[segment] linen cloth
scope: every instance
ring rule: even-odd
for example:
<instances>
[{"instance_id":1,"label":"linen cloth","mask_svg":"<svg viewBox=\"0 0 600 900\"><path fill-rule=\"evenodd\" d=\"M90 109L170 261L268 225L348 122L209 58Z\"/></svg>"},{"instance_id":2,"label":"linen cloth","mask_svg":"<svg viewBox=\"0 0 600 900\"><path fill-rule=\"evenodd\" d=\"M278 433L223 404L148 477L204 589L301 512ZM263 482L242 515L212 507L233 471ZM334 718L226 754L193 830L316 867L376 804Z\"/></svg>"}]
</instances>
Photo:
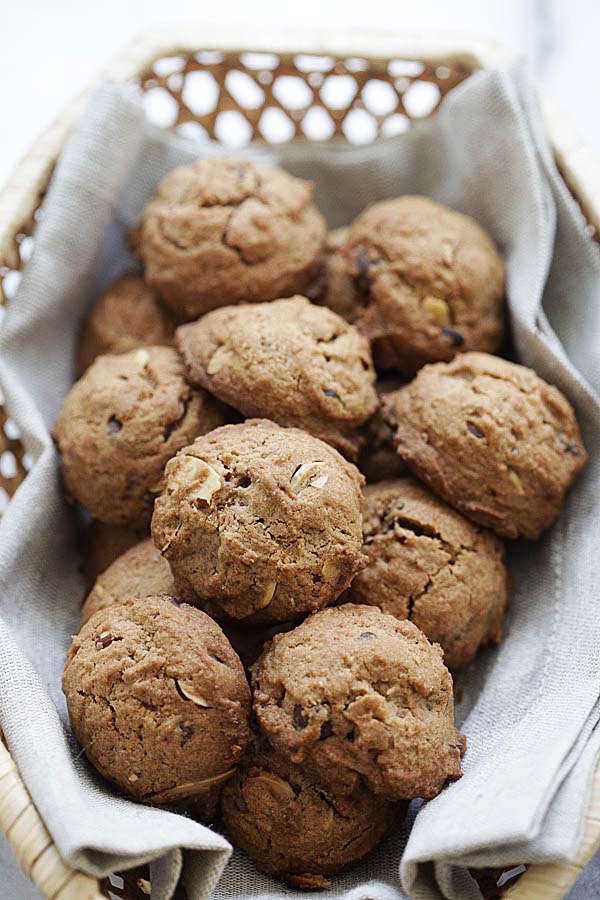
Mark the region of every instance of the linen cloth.
<instances>
[{"instance_id":1,"label":"linen cloth","mask_svg":"<svg viewBox=\"0 0 600 900\"><path fill-rule=\"evenodd\" d=\"M564 391L575 406L591 461L570 493L557 525L537 543L516 542L508 548L514 591L505 641L499 649L486 649L458 680L463 698L456 711L468 740L463 777L428 804L413 803L410 815L368 860L333 880L328 897L346 900L478 899L480 890L465 868L571 858L579 844L581 823L600 746L600 491L600 256L580 212L557 173L543 131L537 101L527 71L520 67L476 74L449 95L436 115L405 134L364 148L335 144L245 148L239 155L277 164L316 183L316 199L332 228L346 224L370 202L405 193L423 193L474 216L493 236L507 259L510 317L517 358ZM119 797L91 770L71 736L60 681L65 651L77 626L83 590L75 549L78 516L62 499L56 455L48 431L73 380L74 347L81 316L114 277L133 265L122 239L161 179L173 166L201 156L223 155L223 149L162 132L146 123L140 98L133 88L107 84L95 93L59 160L36 232L34 251L0 331L0 388L34 463L0 522L0 724L20 772L64 859L98 876L150 860L154 898L169 900L181 874L190 900L287 897L290 893L260 873L219 834L174 811L139 806ZM15 898L27 897L18 878L8 882Z\"/></svg>"}]
</instances>

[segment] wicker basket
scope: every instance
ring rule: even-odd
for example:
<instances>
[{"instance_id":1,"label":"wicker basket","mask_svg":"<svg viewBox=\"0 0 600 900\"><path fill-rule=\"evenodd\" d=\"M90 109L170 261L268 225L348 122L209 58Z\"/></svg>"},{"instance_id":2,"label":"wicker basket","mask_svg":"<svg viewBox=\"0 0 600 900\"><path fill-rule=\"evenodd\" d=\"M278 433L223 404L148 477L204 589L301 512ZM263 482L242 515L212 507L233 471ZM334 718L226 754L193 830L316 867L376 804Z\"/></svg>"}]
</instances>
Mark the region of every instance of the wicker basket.
<instances>
[{"instance_id":1,"label":"wicker basket","mask_svg":"<svg viewBox=\"0 0 600 900\"><path fill-rule=\"evenodd\" d=\"M491 44L455 38L327 33L288 36L276 34L253 39L251 50L243 50L244 35L187 28L183 32L151 34L134 43L99 75L99 80L135 81L143 90L149 116L164 127L226 143L234 135L237 148L250 141L353 139L370 140L407 129L413 121L433 112L446 93L476 70L503 62L505 56ZM25 873L48 900L99 900L104 897L147 897L150 887L144 872L127 873L103 883L69 867L62 860L30 798L6 747L0 742L0 830L6 834ZM11 298L19 281L19 270L31 251L35 219L54 166L70 128L80 112L87 90L39 139L0 193L0 303ZM498 872L475 873L487 898L503 896L512 900L561 900L600 845L600 766L592 789L582 845L575 863L534 866L504 887L497 888ZM600 163L561 117L547 103L544 110L547 128L561 173L590 222L590 240L600 228ZM16 429L0 402L0 514L27 473L29 461Z\"/></svg>"}]
</instances>

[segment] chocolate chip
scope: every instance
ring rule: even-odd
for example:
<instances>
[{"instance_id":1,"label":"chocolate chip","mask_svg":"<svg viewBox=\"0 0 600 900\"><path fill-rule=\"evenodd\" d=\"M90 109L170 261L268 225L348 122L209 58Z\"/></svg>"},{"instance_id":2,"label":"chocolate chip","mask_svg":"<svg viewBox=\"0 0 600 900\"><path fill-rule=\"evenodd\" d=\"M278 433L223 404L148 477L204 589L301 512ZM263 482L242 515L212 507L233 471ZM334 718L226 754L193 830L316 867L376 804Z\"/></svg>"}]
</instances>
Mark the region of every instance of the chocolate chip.
<instances>
[{"instance_id":1,"label":"chocolate chip","mask_svg":"<svg viewBox=\"0 0 600 900\"><path fill-rule=\"evenodd\" d=\"M468 431L477 438L480 439L484 437L484 433L473 423L467 420L466 425Z\"/></svg>"},{"instance_id":2,"label":"chocolate chip","mask_svg":"<svg viewBox=\"0 0 600 900\"><path fill-rule=\"evenodd\" d=\"M122 429L122 424L115 416L111 416L108 421L108 429L110 433L114 434L120 432Z\"/></svg>"},{"instance_id":3,"label":"chocolate chip","mask_svg":"<svg viewBox=\"0 0 600 900\"><path fill-rule=\"evenodd\" d=\"M178 723L178 728L181 734L181 746L184 746L190 739L194 733L193 727L189 724L182 721Z\"/></svg>"},{"instance_id":4,"label":"chocolate chip","mask_svg":"<svg viewBox=\"0 0 600 900\"><path fill-rule=\"evenodd\" d=\"M113 638L110 632L106 631L96 637L95 642L97 649L104 649L109 646L113 642Z\"/></svg>"},{"instance_id":5,"label":"chocolate chip","mask_svg":"<svg viewBox=\"0 0 600 900\"><path fill-rule=\"evenodd\" d=\"M370 291L370 284L369 271L371 264L368 254L364 250L360 250L357 254L355 259L358 272L358 274L355 278L355 283L358 291L364 294L368 294Z\"/></svg>"},{"instance_id":6,"label":"chocolate chip","mask_svg":"<svg viewBox=\"0 0 600 900\"><path fill-rule=\"evenodd\" d=\"M452 328L447 328L445 327L440 330L442 334L450 339L452 346L460 346L464 344L464 338L462 334L457 330Z\"/></svg>"},{"instance_id":7,"label":"chocolate chip","mask_svg":"<svg viewBox=\"0 0 600 900\"><path fill-rule=\"evenodd\" d=\"M251 481L250 477L246 476L243 477L239 479L238 486L241 488L247 488L251 485Z\"/></svg>"},{"instance_id":8,"label":"chocolate chip","mask_svg":"<svg viewBox=\"0 0 600 900\"><path fill-rule=\"evenodd\" d=\"M341 398L340 397L335 391L328 389L323 389L323 392L325 396L333 398L341 402Z\"/></svg>"},{"instance_id":9,"label":"chocolate chip","mask_svg":"<svg viewBox=\"0 0 600 900\"><path fill-rule=\"evenodd\" d=\"M376 636L373 632L364 632L359 635L359 639L364 640L372 638Z\"/></svg>"},{"instance_id":10,"label":"chocolate chip","mask_svg":"<svg viewBox=\"0 0 600 900\"><path fill-rule=\"evenodd\" d=\"M302 708L301 704L295 704L293 711L293 719L294 725L296 729L301 729L305 728L308 724L308 719L303 715Z\"/></svg>"},{"instance_id":11,"label":"chocolate chip","mask_svg":"<svg viewBox=\"0 0 600 900\"><path fill-rule=\"evenodd\" d=\"M321 725L319 740L325 740L333 735L333 727L331 722L332 721L328 720Z\"/></svg>"},{"instance_id":12,"label":"chocolate chip","mask_svg":"<svg viewBox=\"0 0 600 900\"><path fill-rule=\"evenodd\" d=\"M305 289L304 294L307 298L314 301L320 298L326 290L328 281L328 274L326 268L323 267L314 281Z\"/></svg>"},{"instance_id":13,"label":"chocolate chip","mask_svg":"<svg viewBox=\"0 0 600 900\"><path fill-rule=\"evenodd\" d=\"M160 593L159 596L173 605L178 607L181 605L179 601L174 597L173 596L166 593Z\"/></svg>"},{"instance_id":14,"label":"chocolate chip","mask_svg":"<svg viewBox=\"0 0 600 900\"><path fill-rule=\"evenodd\" d=\"M564 433L558 431L557 436L558 442L560 443L565 452L569 453L573 455L579 455L580 452L579 447L575 442L570 441Z\"/></svg>"}]
</instances>

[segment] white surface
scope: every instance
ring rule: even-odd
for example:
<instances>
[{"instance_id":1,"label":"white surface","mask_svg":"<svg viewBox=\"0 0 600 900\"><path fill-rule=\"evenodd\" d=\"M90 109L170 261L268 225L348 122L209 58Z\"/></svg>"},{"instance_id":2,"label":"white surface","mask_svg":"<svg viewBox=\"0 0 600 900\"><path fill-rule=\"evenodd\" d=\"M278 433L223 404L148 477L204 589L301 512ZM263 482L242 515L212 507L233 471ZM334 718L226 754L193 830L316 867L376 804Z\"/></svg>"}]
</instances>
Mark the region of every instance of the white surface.
<instances>
[{"instance_id":1,"label":"white surface","mask_svg":"<svg viewBox=\"0 0 600 900\"><path fill-rule=\"evenodd\" d=\"M198 0L180 0L172 5L160 0L104 0L100 3L89 0L7 0L2 6L0 33L0 77L2 108L2 136L0 142L0 184L7 178L14 165L44 127L51 122L70 97L95 76L96 71L134 37L146 30L195 21L244 26L251 46L253 34L264 34L265 29L324 27L416 32L432 30L491 37L513 52L528 55L547 90L572 117L580 131L600 153L600 122L596 113L595 85L600 81L600 55L597 48L600 31L600 4L595 0L456 0L452 4L441 0L413 0L412 4L395 0L303 0L298 4L276 0L227 0L226 4L204 3Z\"/></svg>"}]
</instances>

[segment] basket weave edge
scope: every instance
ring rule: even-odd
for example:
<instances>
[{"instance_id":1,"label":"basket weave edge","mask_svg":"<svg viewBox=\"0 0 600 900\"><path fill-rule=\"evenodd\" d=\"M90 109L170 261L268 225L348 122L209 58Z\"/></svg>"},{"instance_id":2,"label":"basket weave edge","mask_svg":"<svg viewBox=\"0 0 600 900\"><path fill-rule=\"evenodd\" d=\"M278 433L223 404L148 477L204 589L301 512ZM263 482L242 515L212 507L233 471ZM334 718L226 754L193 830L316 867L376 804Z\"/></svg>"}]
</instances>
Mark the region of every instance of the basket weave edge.
<instances>
[{"instance_id":1,"label":"basket weave edge","mask_svg":"<svg viewBox=\"0 0 600 900\"><path fill-rule=\"evenodd\" d=\"M57 120L44 132L20 162L0 192L0 267L18 268L20 260L15 236L29 226L70 129L80 113L91 90L101 80L121 82L140 75L160 56L206 47L231 52L244 50L247 43L247 32L231 29L214 29L193 25L172 30L150 32L135 40L100 71L94 82L72 101ZM445 35L403 35L333 31L281 33L264 31L253 42L252 50L277 52L283 55L299 53L354 55L371 60L383 60L395 57L458 62L477 68L491 68L511 59L497 44L483 39ZM8 750L0 739L0 828L7 836L24 871L48 900L102 900L103 896L97 879L72 869L63 862L30 798ZM544 97L543 112L546 130L562 175L591 224L600 232L600 161L552 102ZM594 775L589 805L583 827L583 838L575 861L531 866L503 895L510 900L563 900L585 866L600 847L600 762ZM23 800L21 815L30 817L31 829L22 835L2 818L8 796L16 791ZM32 862L23 857L24 846L31 847L32 835L38 838L39 853ZM68 873L62 886L56 886L56 871Z\"/></svg>"}]
</instances>

